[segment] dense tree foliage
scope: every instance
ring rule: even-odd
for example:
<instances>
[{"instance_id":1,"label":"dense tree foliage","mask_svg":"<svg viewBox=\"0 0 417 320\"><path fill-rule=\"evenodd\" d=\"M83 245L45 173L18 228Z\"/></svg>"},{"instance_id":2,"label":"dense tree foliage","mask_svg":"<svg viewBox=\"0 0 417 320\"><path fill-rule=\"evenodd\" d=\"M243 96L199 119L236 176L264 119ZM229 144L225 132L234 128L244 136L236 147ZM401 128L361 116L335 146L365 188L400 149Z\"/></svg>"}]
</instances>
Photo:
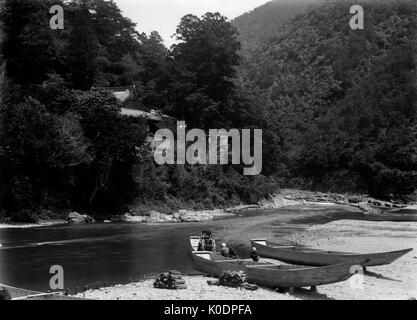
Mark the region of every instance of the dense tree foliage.
<instances>
[{"instance_id":1,"label":"dense tree foliage","mask_svg":"<svg viewBox=\"0 0 417 320\"><path fill-rule=\"evenodd\" d=\"M5 65L3 59L3 57L0 50L0 87L2 86L4 79L4 69ZM4 36L3 27L3 26L0 20L0 48L2 45ZM0 0L0 11L1 13L4 9L4 0Z\"/></svg>"},{"instance_id":2,"label":"dense tree foliage","mask_svg":"<svg viewBox=\"0 0 417 320\"><path fill-rule=\"evenodd\" d=\"M113 1L101 0L64 1L38 0L3 0L4 7L0 14L4 35L0 35L6 80L3 84L0 114L0 215L26 221L33 220L46 210L64 213L74 209L94 213L124 213L130 203L161 203L170 206L214 207L243 202L255 202L276 190L277 184L315 189L352 192L366 192L378 197L405 199L417 191L417 111L416 100L417 4L411 0L354 1L363 5L366 13L364 30L351 30L349 26L349 1L326 1L312 6L310 1L290 2L274 1L235 20L233 25L219 13L208 13L201 17L186 15L179 23L176 34L178 43L168 50L157 32L148 35L138 32L134 23L124 16ZM148 110L155 109L187 123L189 129L263 128L263 176L243 177L241 165L207 166L157 166L146 138L148 134L146 120L122 117L117 99L101 87L130 85L139 101L138 108ZM50 30L49 25L49 6L60 3L65 9L65 30Z\"/></svg>"},{"instance_id":3,"label":"dense tree foliage","mask_svg":"<svg viewBox=\"0 0 417 320\"><path fill-rule=\"evenodd\" d=\"M178 118L186 121L191 127L206 128L214 128L222 124L222 120L230 119L227 115L230 104L230 99L233 95L235 84L233 80L235 73L235 67L239 65L240 59L238 52L240 45L237 39L237 32L226 19L218 13L208 13L200 18L193 15L183 17L177 29L176 37L180 42L172 47L171 80L168 86L170 98L170 109L165 111Z\"/></svg>"},{"instance_id":4,"label":"dense tree foliage","mask_svg":"<svg viewBox=\"0 0 417 320\"><path fill-rule=\"evenodd\" d=\"M369 192L377 197L388 197L406 195L415 192L417 183L416 115L416 72L417 6L414 1L402 0L382 1L362 1L366 16L364 30L351 30L348 22L351 3L347 1L333 1L310 11L297 19L262 47L247 63L242 73L251 85L259 88L264 96L268 111L269 127L276 134L275 163L267 162L271 167L267 170L281 177L293 178L299 177L306 186L337 190Z\"/></svg>"},{"instance_id":5,"label":"dense tree foliage","mask_svg":"<svg viewBox=\"0 0 417 320\"><path fill-rule=\"evenodd\" d=\"M5 26L5 39L2 50L6 64L7 83L1 88L4 94L0 110L0 179L0 212L14 220L33 221L46 210L65 213L72 209L103 214L124 213L131 201L146 203L175 201L176 205L191 205L195 207L210 207L242 202L255 202L271 193L274 188L274 182L264 177L249 178L241 175L242 168L226 167L157 166L154 162L152 150L147 143L147 126L144 120L121 116L119 103L109 92L96 87L131 85L140 101L138 107L166 112L203 129L206 122L215 127L237 116L231 116L241 107L247 110L240 118L251 124L249 96L245 95L234 78L239 59L235 29L220 14L207 14L201 18L186 15L179 25L177 34L180 43L168 51L157 31L147 35L137 32L133 23L123 16L114 1L96 0L70 1L59 2L47 0L6 0L1 19ZM65 30L50 30L49 25L49 9L52 4L62 4L65 14Z\"/></svg>"},{"instance_id":6,"label":"dense tree foliage","mask_svg":"<svg viewBox=\"0 0 417 320\"><path fill-rule=\"evenodd\" d=\"M252 51L261 46L268 40L273 37L288 23L298 15L302 14L314 5L318 5L321 0L273 0L253 10L238 17L231 22L239 30L239 41L241 42L242 46L241 54L246 57L250 55Z\"/></svg>"},{"instance_id":7,"label":"dense tree foliage","mask_svg":"<svg viewBox=\"0 0 417 320\"><path fill-rule=\"evenodd\" d=\"M93 0L75 1L63 3L49 0L7 0L0 19L4 22L4 31L7 36L2 48L2 52L7 62L7 76L16 83L23 84L40 84L48 78L48 74L58 74L74 88L87 90L93 86L114 86L129 85L136 81L148 82L155 79L155 66L150 60L166 55L166 51L158 34L154 32L149 37L136 31L135 24L121 14L120 10L113 1ZM64 7L65 17L64 30L50 30L49 25L50 18L49 9L53 4L60 4ZM154 57L148 53L154 49Z\"/></svg>"},{"instance_id":8,"label":"dense tree foliage","mask_svg":"<svg viewBox=\"0 0 417 320\"><path fill-rule=\"evenodd\" d=\"M136 158L136 146L145 142L146 132L144 126L120 114L117 102L112 95L101 92L83 92L56 88L58 84L52 80L38 88L39 96L19 97L20 88L13 88L17 94L9 93L2 106L3 134L2 144L4 149L5 167L3 182L6 186L3 205L6 210L13 212L24 210L37 210L41 208L55 209L83 209L93 211L103 209L116 211L121 209L135 194L134 180L131 174ZM58 100L69 107L65 110L58 110L56 105L49 105L51 99Z\"/></svg>"}]
</instances>

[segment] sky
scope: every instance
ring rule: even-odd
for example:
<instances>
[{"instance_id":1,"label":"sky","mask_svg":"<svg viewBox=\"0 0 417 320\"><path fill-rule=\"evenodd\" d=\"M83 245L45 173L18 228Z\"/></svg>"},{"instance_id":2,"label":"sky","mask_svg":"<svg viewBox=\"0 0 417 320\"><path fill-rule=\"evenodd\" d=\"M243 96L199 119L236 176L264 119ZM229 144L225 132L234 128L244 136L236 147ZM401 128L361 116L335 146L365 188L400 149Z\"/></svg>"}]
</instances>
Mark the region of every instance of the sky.
<instances>
[{"instance_id":1,"label":"sky","mask_svg":"<svg viewBox=\"0 0 417 320\"><path fill-rule=\"evenodd\" d=\"M130 18L133 22L137 24L137 30L148 34L154 30L158 31L164 40L165 45L169 47L175 42L171 37L175 32L177 26L184 15L189 14L200 16L208 12L219 12L230 19L230 20L263 4L270 1L266 0L114 0L122 11L124 16Z\"/></svg>"}]
</instances>

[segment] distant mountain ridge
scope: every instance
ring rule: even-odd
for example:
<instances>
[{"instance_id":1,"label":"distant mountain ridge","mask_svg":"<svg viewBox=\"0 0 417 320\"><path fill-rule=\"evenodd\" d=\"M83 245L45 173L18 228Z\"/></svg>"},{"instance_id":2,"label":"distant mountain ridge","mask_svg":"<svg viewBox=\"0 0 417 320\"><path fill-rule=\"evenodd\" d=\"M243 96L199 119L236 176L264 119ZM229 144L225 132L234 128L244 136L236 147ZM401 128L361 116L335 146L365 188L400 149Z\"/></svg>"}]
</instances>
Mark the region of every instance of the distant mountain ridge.
<instances>
[{"instance_id":1,"label":"distant mountain ridge","mask_svg":"<svg viewBox=\"0 0 417 320\"><path fill-rule=\"evenodd\" d=\"M251 51L270 38L276 36L283 25L284 25L298 15L304 13L315 4L319 3L321 0L273 0L261 6L234 19L231 23L239 30L239 37L242 44L242 54L246 56Z\"/></svg>"}]
</instances>

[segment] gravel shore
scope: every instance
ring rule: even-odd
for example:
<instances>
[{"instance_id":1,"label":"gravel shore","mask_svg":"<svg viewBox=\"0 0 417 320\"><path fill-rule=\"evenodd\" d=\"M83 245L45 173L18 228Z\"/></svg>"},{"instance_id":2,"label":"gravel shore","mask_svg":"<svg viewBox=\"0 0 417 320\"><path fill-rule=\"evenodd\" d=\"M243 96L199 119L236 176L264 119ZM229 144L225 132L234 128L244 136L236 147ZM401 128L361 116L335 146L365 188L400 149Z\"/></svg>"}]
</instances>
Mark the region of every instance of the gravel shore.
<instances>
[{"instance_id":1,"label":"gravel shore","mask_svg":"<svg viewBox=\"0 0 417 320\"><path fill-rule=\"evenodd\" d=\"M0 229L18 229L35 228L46 227L58 225L62 225L67 224L67 220L47 220L49 221L45 221L37 223L0 223Z\"/></svg>"},{"instance_id":2,"label":"gravel shore","mask_svg":"<svg viewBox=\"0 0 417 320\"><path fill-rule=\"evenodd\" d=\"M294 300L298 298L285 294L277 294L272 290L261 288L256 291L251 291L238 288L238 289L220 286L211 286L207 284L207 280L216 280L215 278L200 276L183 276L188 289L171 290L165 289L159 289L153 288L153 284L154 280L145 280L137 283L133 283L125 285L118 285L111 287L103 288L96 290L90 290L83 294L76 295L79 297L83 297L91 299L106 300L209 300L285 300L289 299Z\"/></svg>"}]
</instances>

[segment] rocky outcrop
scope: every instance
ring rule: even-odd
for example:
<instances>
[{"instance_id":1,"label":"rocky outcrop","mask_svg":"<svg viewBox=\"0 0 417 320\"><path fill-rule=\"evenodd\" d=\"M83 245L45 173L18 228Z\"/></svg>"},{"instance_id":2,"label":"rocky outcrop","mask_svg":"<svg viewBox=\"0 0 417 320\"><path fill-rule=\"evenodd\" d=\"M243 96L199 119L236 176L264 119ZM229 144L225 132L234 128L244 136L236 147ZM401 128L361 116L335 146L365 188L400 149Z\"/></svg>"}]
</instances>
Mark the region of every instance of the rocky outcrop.
<instances>
[{"instance_id":1,"label":"rocky outcrop","mask_svg":"<svg viewBox=\"0 0 417 320\"><path fill-rule=\"evenodd\" d=\"M211 221L218 217L222 217L238 215L242 211L249 211L266 209L271 208L278 208L295 205L306 205L314 203L324 203L344 205L356 207L366 213L372 214L376 214L387 208L401 208L406 206L375 199L367 196L349 195L315 192L287 189L283 189L270 199L259 202L257 205L242 205L226 209L202 210L180 210L174 213L162 213L156 210L145 209L144 207L132 207L129 212L121 216L116 216L111 220L115 222L144 223L173 223L200 222Z\"/></svg>"},{"instance_id":2,"label":"rocky outcrop","mask_svg":"<svg viewBox=\"0 0 417 320\"><path fill-rule=\"evenodd\" d=\"M292 205L304 205L310 203L327 203L352 206L357 208L367 213L379 214L383 209L400 208L407 207L404 205L375 199L365 195L348 195L329 193L314 192L288 189L283 189L271 199L263 202L262 206L266 208L277 208Z\"/></svg>"},{"instance_id":3,"label":"rocky outcrop","mask_svg":"<svg viewBox=\"0 0 417 320\"><path fill-rule=\"evenodd\" d=\"M262 205L241 205L225 209L226 214L227 213L231 213L235 214L244 211L251 211L263 209Z\"/></svg>"},{"instance_id":4,"label":"rocky outcrop","mask_svg":"<svg viewBox=\"0 0 417 320\"><path fill-rule=\"evenodd\" d=\"M121 216L114 217L112 220L114 222L121 222L144 223L170 223L191 222L195 222L212 221L215 217L228 216L233 215L230 213L226 213L224 210L216 209L214 210L197 211L189 210L180 210L173 214L167 214L163 213L153 210L149 210L143 213L143 215L136 215L131 212L129 212Z\"/></svg>"},{"instance_id":5,"label":"rocky outcrop","mask_svg":"<svg viewBox=\"0 0 417 320\"><path fill-rule=\"evenodd\" d=\"M196 211L180 210L176 216L178 216L177 220L180 222L193 222L210 221L212 220L214 216L209 214L207 211Z\"/></svg>"},{"instance_id":6,"label":"rocky outcrop","mask_svg":"<svg viewBox=\"0 0 417 320\"><path fill-rule=\"evenodd\" d=\"M216 209L212 210L195 211L189 210L180 210L175 216L179 222L193 222L212 221L214 218L219 217L223 217L232 215L234 214L229 213L224 210L220 209Z\"/></svg>"},{"instance_id":7,"label":"rocky outcrop","mask_svg":"<svg viewBox=\"0 0 417 320\"><path fill-rule=\"evenodd\" d=\"M124 222L141 223L146 222L145 219L145 217L141 216L135 216L130 213L125 213L124 215L116 216L112 217L111 221L114 222Z\"/></svg>"},{"instance_id":8,"label":"rocky outcrop","mask_svg":"<svg viewBox=\"0 0 417 320\"><path fill-rule=\"evenodd\" d=\"M175 218L171 215L165 214L154 210L150 210L143 215L134 215L133 213L129 212L119 217L112 219L112 221L126 222L139 223L162 223L177 222Z\"/></svg>"},{"instance_id":9,"label":"rocky outcrop","mask_svg":"<svg viewBox=\"0 0 417 320\"><path fill-rule=\"evenodd\" d=\"M147 222L150 223L159 223L172 222L176 222L173 216L168 214L165 214L154 210L150 210L144 214Z\"/></svg>"},{"instance_id":10,"label":"rocky outcrop","mask_svg":"<svg viewBox=\"0 0 417 320\"><path fill-rule=\"evenodd\" d=\"M68 223L76 224L87 223L93 223L96 221L91 216L87 215L83 215L76 212L71 212L70 214L69 212L67 219Z\"/></svg>"}]
</instances>

